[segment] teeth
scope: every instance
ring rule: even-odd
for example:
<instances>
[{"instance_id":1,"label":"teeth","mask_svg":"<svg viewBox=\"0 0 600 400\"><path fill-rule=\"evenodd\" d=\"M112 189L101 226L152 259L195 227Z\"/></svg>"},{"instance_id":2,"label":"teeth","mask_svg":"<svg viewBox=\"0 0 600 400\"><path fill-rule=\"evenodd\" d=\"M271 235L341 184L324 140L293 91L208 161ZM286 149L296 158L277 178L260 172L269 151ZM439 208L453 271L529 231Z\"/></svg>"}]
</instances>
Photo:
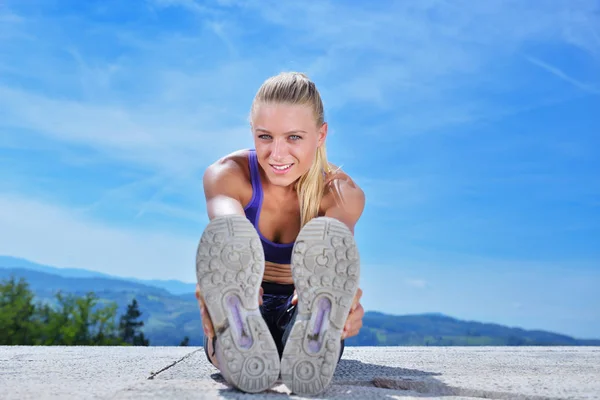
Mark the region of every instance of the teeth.
<instances>
[{"instance_id":1,"label":"teeth","mask_svg":"<svg viewBox=\"0 0 600 400\"><path fill-rule=\"evenodd\" d=\"M290 167L292 165L290 164L282 166L277 166L273 165L274 168L278 170L284 170Z\"/></svg>"}]
</instances>

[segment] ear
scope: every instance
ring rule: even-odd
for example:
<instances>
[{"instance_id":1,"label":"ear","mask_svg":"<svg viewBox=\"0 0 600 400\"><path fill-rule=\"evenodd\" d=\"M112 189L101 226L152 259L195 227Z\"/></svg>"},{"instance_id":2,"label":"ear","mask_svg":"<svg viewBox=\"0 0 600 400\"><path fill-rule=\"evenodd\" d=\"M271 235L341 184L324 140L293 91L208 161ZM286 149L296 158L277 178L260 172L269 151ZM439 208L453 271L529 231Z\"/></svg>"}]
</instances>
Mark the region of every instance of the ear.
<instances>
[{"instance_id":1,"label":"ear","mask_svg":"<svg viewBox=\"0 0 600 400\"><path fill-rule=\"evenodd\" d=\"M319 129L319 136L317 145L318 145L319 148L325 141L328 131L328 125L325 121Z\"/></svg>"}]
</instances>

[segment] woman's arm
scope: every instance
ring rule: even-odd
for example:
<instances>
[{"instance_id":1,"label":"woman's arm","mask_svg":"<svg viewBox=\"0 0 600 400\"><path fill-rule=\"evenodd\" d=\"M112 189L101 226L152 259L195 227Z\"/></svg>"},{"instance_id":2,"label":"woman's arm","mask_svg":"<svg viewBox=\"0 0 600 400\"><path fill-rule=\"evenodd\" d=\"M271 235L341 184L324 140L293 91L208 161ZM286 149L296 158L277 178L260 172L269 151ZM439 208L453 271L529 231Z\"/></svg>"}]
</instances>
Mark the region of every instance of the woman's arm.
<instances>
[{"instance_id":1,"label":"woman's arm","mask_svg":"<svg viewBox=\"0 0 600 400\"><path fill-rule=\"evenodd\" d=\"M324 199L325 216L334 218L346 224L353 234L355 226L363 212L365 205L365 194L352 180L349 176L344 173L337 173L331 175L326 181L326 193ZM358 288L345 324L342 338L346 339L358 334L363 324L362 320L364 315L364 310L360 302L362 295L362 289Z\"/></svg>"},{"instance_id":2,"label":"woman's arm","mask_svg":"<svg viewBox=\"0 0 600 400\"><path fill-rule=\"evenodd\" d=\"M246 184L244 176L239 165L233 160L225 158L216 162L208 167L205 172L203 178L203 183L206 202L206 208L210 220L220 216L235 214L245 215L241 200L241 189ZM218 362L214 355L213 339L215 336L214 327L205 305L204 299L200 291L199 284L196 287L196 296L199 305L204 334L207 339L207 352L212 363L218 368ZM262 304L262 287L259 294L259 304Z\"/></svg>"},{"instance_id":3,"label":"woman's arm","mask_svg":"<svg viewBox=\"0 0 600 400\"><path fill-rule=\"evenodd\" d=\"M208 167L204 174L203 179L204 190L206 201L206 207L209 218L211 220L219 216L235 214L245 215L241 199L241 190L247 183L239 165L234 161L230 159L220 160Z\"/></svg>"}]
</instances>

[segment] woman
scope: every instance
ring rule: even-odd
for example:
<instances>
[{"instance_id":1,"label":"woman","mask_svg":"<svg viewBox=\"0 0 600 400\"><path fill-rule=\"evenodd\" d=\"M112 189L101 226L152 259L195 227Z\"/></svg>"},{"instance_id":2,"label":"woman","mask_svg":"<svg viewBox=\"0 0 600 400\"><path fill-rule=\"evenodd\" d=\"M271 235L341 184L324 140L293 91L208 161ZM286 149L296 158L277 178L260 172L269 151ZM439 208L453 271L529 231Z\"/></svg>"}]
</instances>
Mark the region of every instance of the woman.
<instances>
[{"instance_id":1,"label":"woman","mask_svg":"<svg viewBox=\"0 0 600 400\"><path fill-rule=\"evenodd\" d=\"M281 373L282 380L294 393L311 395L323 391L329 384L342 351L344 339L356 335L361 327L364 311L359 301L363 292L358 288L359 258L353 236L354 227L362 213L365 202L364 192L346 175L327 162L325 146L327 130L321 98L313 82L302 73L282 73L265 81L253 100L250 117L255 149L238 151L219 160L206 170L203 181L210 222L202 235L197 254L198 298L205 335L205 350L210 360L235 387L248 392L262 391L273 385Z\"/></svg>"}]
</instances>

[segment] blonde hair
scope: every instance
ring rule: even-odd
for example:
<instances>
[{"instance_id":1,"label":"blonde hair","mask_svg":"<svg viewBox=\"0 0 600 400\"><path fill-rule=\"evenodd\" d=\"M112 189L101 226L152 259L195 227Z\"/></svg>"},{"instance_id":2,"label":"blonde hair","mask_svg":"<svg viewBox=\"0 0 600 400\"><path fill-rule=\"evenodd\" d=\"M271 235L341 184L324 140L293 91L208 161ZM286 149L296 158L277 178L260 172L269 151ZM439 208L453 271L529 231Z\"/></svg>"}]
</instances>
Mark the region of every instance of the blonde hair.
<instances>
[{"instance_id":1,"label":"blonde hair","mask_svg":"<svg viewBox=\"0 0 600 400\"><path fill-rule=\"evenodd\" d=\"M324 123L324 107L319 93L314 83L305 74L297 72L283 72L275 76L268 78L259 89L252 103L251 116L258 104L272 104L281 103L295 105L304 105L310 107L315 116L316 122L319 127ZM318 216L321 201L323 197L325 187L324 174L330 172L330 166L327 159L325 143L317 148L316 156L313 163L309 170L298 179L295 188L299 197L302 227L313 218Z\"/></svg>"}]
</instances>

